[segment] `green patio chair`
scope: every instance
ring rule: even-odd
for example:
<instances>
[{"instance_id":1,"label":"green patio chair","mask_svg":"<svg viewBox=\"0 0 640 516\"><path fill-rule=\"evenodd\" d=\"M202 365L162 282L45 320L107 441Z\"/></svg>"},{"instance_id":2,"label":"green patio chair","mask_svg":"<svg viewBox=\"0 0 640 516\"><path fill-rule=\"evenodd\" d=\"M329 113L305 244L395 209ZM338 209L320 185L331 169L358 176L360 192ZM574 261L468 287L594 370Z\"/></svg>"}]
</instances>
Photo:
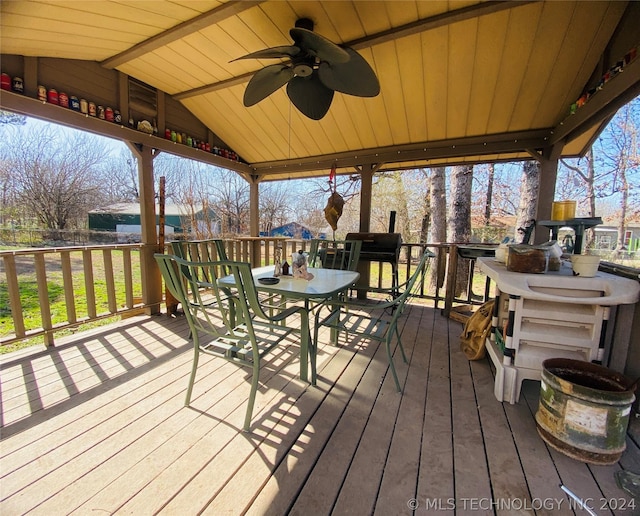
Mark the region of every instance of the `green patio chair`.
<instances>
[{"instance_id":1,"label":"green patio chair","mask_svg":"<svg viewBox=\"0 0 640 516\"><path fill-rule=\"evenodd\" d=\"M171 292L183 305L194 346L194 358L184 405L189 407L200 354L206 354L221 358L238 365L250 368L253 372L250 393L243 429L249 431L258 386L261 360L272 350L294 335L299 342L301 360L309 360L311 364L311 383L316 384L316 358L309 330L308 312L301 306L293 306L269 316L260 304L249 263L227 261L199 262L188 261L173 255L156 254L155 256L167 286ZM217 279L224 269L234 276L236 288L232 292L217 287ZM300 328L285 326L280 323L295 314L300 315ZM215 297L215 303L211 303L211 297Z\"/></svg>"},{"instance_id":2,"label":"green patio chair","mask_svg":"<svg viewBox=\"0 0 640 516\"><path fill-rule=\"evenodd\" d=\"M171 243L174 254L181 258L193 261L229 261L223 239L205 239L207 240L175 241ZM280 299L280 296L259 293L260 302L265 306L269 304L268 308L273 315L273 309L277 310L285 308L286 304ZM223 275L228 275L231 271L222 269Z\"/></svg>"},{"instance_id":3,"label":"green patio chair","mask_svg":"<svg viewBox=\"0 0 640 516\"><path fill-rule=\"evenodd\" d=\"M222 239L205 239L203 240L184 240L171 242L173 254L183 259L193 261L228 261L228 256Z\"/></svg>"},{"instance_id":4,"label":"green patio chair","mask_svg":"<svg viewBox=\"0 0 640 516\"><path fill-rule=\"evenodd\" d=\"M387 299L374 303L363 303L352 300L329 300L315 312L314 337L314 347L317 347L320 327L326 327L336 332L338 336L342 333L358 336L365 339L370 339L384 343L391 372L398 392L402 391L393 360L391 345L395 336L397 340L403 361L407 364L407 359L402 345L398 322L404 311L408 299L417 291L425 277L431 258L436 256L426 249L412 274L407 281L396 288L388 289L388 295Z\"/></svg>"},{"instance_id":5,"label":"green patio chair","mask_svg":"<svg viewBox=\"0 0 640 516\"><path fill-rule=\"evenodd\" d=\"M334 240L312 239L308 261L310 267L325 268L355 271L357 267L359 259L362 241L358 240Z\"/></svg>"},{"instance_id":6,"label":"green patio chair","mask_svg":"<svg viewBox=\"0 0 640 516\"><path fill-rule=\"evenodd\" d=\"M205 240L181 240L171 242L171 247L174 255L179 258L194 262L203 262L226 261L228 260L223 240L218 239L209 239ZM202 285L215 283L215 279L218 275L217 271L210 271L204 267L193 270L202 276L197 279ZM205 296L200 287L200 296L193 299L197 303L202 303L205 298L208 305L216 305L219 301L219 295L213 295ZM222 268L220 273L225 276L229 274L228 269ZM227 289L222 297L225 298L229 296L229 292ZM190 329L189 338L191 338L191 327ZM194 290L188 290L193 294Z\"/></svg>"}]
</instances>

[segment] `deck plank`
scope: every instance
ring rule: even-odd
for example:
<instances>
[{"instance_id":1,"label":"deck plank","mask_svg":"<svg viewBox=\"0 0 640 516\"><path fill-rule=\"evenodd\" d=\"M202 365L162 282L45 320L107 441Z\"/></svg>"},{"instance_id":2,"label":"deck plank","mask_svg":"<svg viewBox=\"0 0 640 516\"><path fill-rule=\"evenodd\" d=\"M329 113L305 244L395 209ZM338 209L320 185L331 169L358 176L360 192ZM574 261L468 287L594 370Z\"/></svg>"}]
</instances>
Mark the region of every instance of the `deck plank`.
<instances>
[{"instance_id":1,"label":"deck plank","mask_svg":"<svg viewBox=\"0 0 640 516\"><path fill-rule=\"evenodd\" d=\"M159 511L171 500L176 499L179 505L186 497L192 507L204 507L224 482L228 481L243 459L246 446L253 448L252 438L256 441L255 445L262 445L262 426L271 424L273 419L270 415L278 404L273 401L282 396L284 386L289 387L298 394L306 388L306 384L295 379L299 369L297 346L295 352L287 354L286 361L278 360L269 363L275 368L263 367L260 377L261 389L256 400L251 437L241 431L249 393L250 373L229 364L233 369L234 384L230 385L228 381L220 384L213 375L199 374L190 411L196 415L198 424L183 428L178 428L174 432L178 444L182 439L191 445L177 459L154 472L155 476L124 503L118 510L134 514ZM165 451L157 450L150 459L163 460ZM142 465L134 471L130 471L128 476L135 480ZM261 415L263 409L268 411L264 424ZM208 356L209 362L224 362Z\"/></svg>"},{"instance_id":2,"label":"deck plank","mask_svg":"<svg viewBox=\"0 0 640 516\"><path fill-rule=\"evenodd\" d=\"M421 430L423 440L420 455L416 494L414 503L418 511L428 514L454 514L455 496L453 455L453 432L452 419L449 326L450 320L435 315L429 364L425 375L428 379L424 419ZM458 328L457 323L452 324Z\"/></svg>"},{"instance_id":3,"label":"deck plank","mask_svg":"<svg viewBox=\"0 0 640 516\"><path fill-rule=\"evenodd\" d=\"M390 369L385 366L385 374L382 382L374 380L369 386L370 392L378 392L368 417L367 422L348 470L332 511L337 514L371 514L374 510L387 459L389 448L398 417L402 396L397 392ZM401 387L405 382L407 367L402 361L397 345L393 354ZM405 352L411 357L415 343L415 331L409 330L408 337L404 343ZM387 366L386 350L385 355L378 358ZM407 320L406 314L401 320L406 330ZM410 318L412 326L415 318Z\"/></svg>"},{"instance_id":4,"label":"deck plank","mask_svg":"<svg viewBox=\"0 0 640 516\"><path fill-rule=\"evenodd\" d=\"M531 393L527 400L523 393L519 403L513 404L503 403L504 409L508 419L530 494L530 500L533 506L537 508L536 514L557 516L574 514L566 502L564 493L559 489L560 479L550 454L544 442L539 436L535 426L532 422L538 404L539 382L533 382L525 381L522 389L524 394L529 389Z\"/></svg>"},{"instance_id":5,"label":"deck plank","mask_svg":"<svg viewBox=\"0 0 640 516\"><path fill-rule=\"evenodd\" d=\"M486 501L492 499L490 480L490 472L485 451L477 398L475 392L469 361L460 348L459 338L463 327L458 323L457 327L452 325L452 331L449 336L450 344L451 378L452 388L451 393L454 445L454 466L456 501L456 514L495 514Z\"/></svg>"},{"instance_id":6,"label":"deck plank","mask_svg":"<svg viewBox=\"0 0 640 516\"><path fill-rule=\"evenodd\" d=\"M433 319L422 312L422 317L415 316L409 319L403 333L403 341L414 341L413 351L409 357L410 363L399 411L375 506L375 514L384 515L409 512L409 507L416 495L416 486L420 460L420 451L422 444L422 433L416 431L416 425L424 421L424 409L426 400L428 377L424 372L429 366L430 352L433 341Z\"/></svg>"},{"instance_id":7,"label":"deck plank","mask_svg":"<svg viewBox=\"0 0 640 516\"><path fill-rule=\"evenodd\" d=\"M531 499L520 460L511 430L502 403L497 403L492 391L494 380L487 359L479 362L471 362L472 371L481 422L483 436L490 475L492 492L490 502L495 505L496 513L500 515L511 514L514 509L519 510L524 507L531 507Z\"/></svg>"},{"instance_id":8,"label":"deck plank","mask_svg":"<svg viewBox=\"0 0 640 516\"><path fill-rule=\"evenodd\" d=\"M286 455L279 460L273 474L249 508L248 514L269 514L274 515L287 513L296 514L308 510L312 513L322 513L330 509L335 494L327 496L332 480L341 481L343 467L342 462L351 456L351 441L359 436L358 419L349 415L355 404L360 407L368 403L359 390L361 385L368 384L366 376L378 376L383 368L373 367L375 358L380 356L379 345L372 344L356 349L352 346L340 344L336 356L340 358L341 370L336 367L332 375L321 375L332 382L326 388L327 396L296 441L287 451ZM299 483L292 485L281 480L291 475L299 477ZM321 505L329 502L329 508ZM296 505L297 500L302 500L301 504ZM327 453L328 448L333 452Z\"/></svg>"},{"instance_id":9,"label":"deck plank","mask_svg":"<svg viewBox=\"0 0 640 516\"><path fill-rule=\"evenodd\" d=\"M405 392L398 394L390 376L384 347L363 339L331 346L328 331L321 333L317 388L300 381L297 342L278 350L263 366L251 433L241 432L251 373L226 362L206 357L199 366L191 408L184 408L184 396L193 357L184 318L140 317L59 340L56 350L33 349L1 356L0 503L3 514L195 514L412 514L409 504L417 503L415 514L515 514L529 511L508 511L496 504L484 511L479 500L547 499L556 504L535 510L536 515L574 515L560 482L584 499L592 498L597 514L634 514L599 507L602 500L630 500L616 484L614 474L621 469L636 471L640 458L638 442L629 437L628 448L618 464L604 467L584 464L549 448L537 434L534 417L539 393L539 382L525 382L520 402L513 405L498 402L493 395L493 373L488 360L470 363L459 349L460 323L445 318L430 306L412 305L403 321L403 340L410 364L404 366L396 350L396 365Z\"/></svg>"},{"instance_id":10,"label":"deck plank","mask_svg":"<svg viewBox=\"0 0 640 516\"><path fill-rule=\"evenodd\" d=\"M323 453L305 483L291 510L292 514L326 513L332 511L337 499L340 495L367 426L371 421L371 414L380 393L382 383L389 373L385 347L375 342L369 342L359 337L354 337L346 346L352 347L367 363L367 369L363 371L358 370L351 380L352 390L340 419L328 440ZM400 360L397 354L395 360Z\"/></svg>"},{"instance_id":11,"label":"deck plank","mask_svg":"<svg viewBox=\"0 0 640 516\"><path fill-rule=\"evenodd\" d=\"M308 421L322 404L331 383L331 375L339 374L340 360L335 361L326 356L320 362L320 376L317 387L304 385L300 382L292 383L281 390L279 397L267 410L267 414L250 434L237 434L232 443L227 458L223 453L208 465L208 475L225 470L230 462L237 462L232 474L244 480L235 483L232 479L208 491L201 492L195 491L188 485L165 509L169 514L174 513L183 503L195 497L201 507L210 513L236 513L244 510L269 478L282 453L291 447L294 440L306 427ZM253 489L246 489L247 485L253 486Z\"/></svg>"}]
</instances>

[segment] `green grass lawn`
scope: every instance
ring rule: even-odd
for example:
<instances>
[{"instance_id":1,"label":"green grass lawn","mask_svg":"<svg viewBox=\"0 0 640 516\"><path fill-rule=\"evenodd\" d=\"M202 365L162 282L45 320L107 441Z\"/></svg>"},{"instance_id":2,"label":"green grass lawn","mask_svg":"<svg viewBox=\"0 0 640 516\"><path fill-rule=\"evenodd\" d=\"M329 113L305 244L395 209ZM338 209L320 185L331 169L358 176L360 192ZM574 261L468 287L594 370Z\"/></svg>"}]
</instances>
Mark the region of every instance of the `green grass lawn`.
<instances>
[{"instance_id":1,"label":"green grass lawn","mask_svg":"<svg viewBox=\"0 0 640 516\"><path fill-rule=\"evenodd\" d=\"M26 330L41 328L42 320L38 295L36 274L32 264L25 260L18 267L18 279L24 322ZM52 254L46 256L48 294L53 325L64 323L67 319L67 308L64 295L64 288L62 272L59 265L59 255ZM81 252L72 254L72 277L76 318L81 319L87 316L87 300ZM108 311L107 289L104 264L101 251L92 251L96 312L100 314ZM3 274L0 278L0 337L14 334L14 326L10 307L6 279ZM117 307L125 305L125 291L122 252L112 253ZM79 325L71 328L56 331L55 336L58 337L110 323L119 320L119 315ZM0 353L5 353L37 344L44 344L44 336L40 336L0 347ZM132 252L132 268L134 296L141 296L140 266L137 252Z\"/></svg>"}]
</instances>

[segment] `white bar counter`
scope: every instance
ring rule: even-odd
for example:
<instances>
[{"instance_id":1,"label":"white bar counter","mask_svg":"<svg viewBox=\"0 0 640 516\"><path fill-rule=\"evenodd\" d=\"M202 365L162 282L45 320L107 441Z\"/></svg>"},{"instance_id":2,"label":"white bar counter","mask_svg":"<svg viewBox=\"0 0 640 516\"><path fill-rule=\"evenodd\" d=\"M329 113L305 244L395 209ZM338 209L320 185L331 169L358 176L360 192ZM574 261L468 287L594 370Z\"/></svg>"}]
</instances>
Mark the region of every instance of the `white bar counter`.
<instances>
[{"instance_id":1,"label":"white bar counter","mask_svg":"<svg viewBox=\"0 0 640 516\"><path fill-rule=\"evenodd\" d=\"M542 274L530 274L507 271L505 264L499 262L492 258L478 258L477 261L481 270L494 281L501 292L543 301L559 302L566 298L571 298L570 302L576 304L597 304L607 306L636 303L639 299L640 293L640 283L631 279L623 278L602 272L597 272L595 277L589 278L574 276L570 264L564 262L559 271Z\"/></svg>"},{"instance_id":2,"label":"white bar counter","mask_svg":"<svg viewBox=\"0 0 640 516\"><path fill-rule=\"evenodd\" d=\"M540 380L542 362L548 358L568 358L587 361L598 361L602 359L604 348L603 337L611 306L636 303L640 297L640 282L600 272L591 278L573 276L570 264L564 262L560 270L543 274L520 273L507 271L506 266L492 258L477 258L478 267L496 284L496 305L494 311L491 336L486 343L488 353L496 368L494 393L498 401L518 402L522 382L526 379Z\"/></svg>"}]
</instances>

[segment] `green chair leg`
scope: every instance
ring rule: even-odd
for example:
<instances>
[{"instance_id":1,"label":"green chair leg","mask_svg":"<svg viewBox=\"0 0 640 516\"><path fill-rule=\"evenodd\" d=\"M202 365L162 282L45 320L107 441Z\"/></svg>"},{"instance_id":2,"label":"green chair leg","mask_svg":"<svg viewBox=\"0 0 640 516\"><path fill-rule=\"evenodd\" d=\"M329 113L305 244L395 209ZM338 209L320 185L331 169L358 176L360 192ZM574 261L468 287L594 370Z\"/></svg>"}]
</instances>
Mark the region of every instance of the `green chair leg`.
<instances>
[{"instance_id":1,"label":"green chair leg","mask_svg":"<svg viewBox=\"0 0 640 516\"><path fill-rule=\"evenodd\" d=\"M195 347L194 352L194 356L193 363L186 395L185 402L185 406L189 406L190 404L193 387L199 360L199 354L198 349L199 348Z\"/></svg>"},{"instance_id":2,"label":"green chair leg","mask_svg":"<svg viewBox=\"0 0 640 516\"><path fill-rule=\"evenodd\" d=\"M259 384L259 369L260 367L259 362L255 362L253 369L253 376L252 378L250 394L247 406L243 429L245 432L249 432L251 424L252 414L255 402L257 391Z\"/></svg>"}]
</instances>

